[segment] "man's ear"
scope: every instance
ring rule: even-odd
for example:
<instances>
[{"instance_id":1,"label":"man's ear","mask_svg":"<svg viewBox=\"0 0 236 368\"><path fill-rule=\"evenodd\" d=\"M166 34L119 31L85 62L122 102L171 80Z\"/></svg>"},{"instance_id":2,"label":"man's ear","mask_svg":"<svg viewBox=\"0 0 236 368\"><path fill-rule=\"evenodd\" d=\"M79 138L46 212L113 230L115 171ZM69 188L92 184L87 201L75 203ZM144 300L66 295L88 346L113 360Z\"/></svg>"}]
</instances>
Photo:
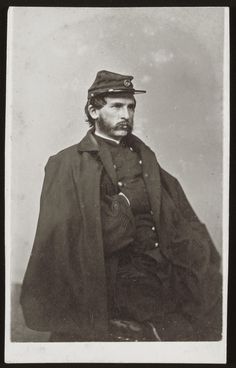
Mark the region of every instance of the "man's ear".
<instances>
[{"instance_id":1,"label":"man's ear","mask_svg":"<svg viewBox=\"0 0 236 368\"><path fill-rule=\"evenodd\" d=\"M92 118L92 119L96 120L98 117L97 109L92 105L89 105L88 107L88 111L90 115Z\"/></svg>"}]
</instances>

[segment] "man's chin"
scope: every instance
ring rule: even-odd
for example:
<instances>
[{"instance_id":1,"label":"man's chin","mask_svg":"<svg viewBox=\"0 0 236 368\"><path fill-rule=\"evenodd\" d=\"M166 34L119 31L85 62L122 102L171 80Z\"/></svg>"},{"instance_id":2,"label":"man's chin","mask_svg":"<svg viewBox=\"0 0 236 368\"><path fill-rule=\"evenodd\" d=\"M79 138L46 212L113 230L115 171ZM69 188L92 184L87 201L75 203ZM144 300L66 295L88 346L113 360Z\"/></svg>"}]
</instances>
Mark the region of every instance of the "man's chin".
<instances>
[{"instance_id":1,"label":"man's chin","mask_svg":"<svg viewBox=\"0 0 236 368\"><path fill-rule=\"evenodd\" d=\"M115 137L119 137L121 138L128 135L129 134L131 134L132 130L130 129L120 129L122 130L118 130L114 131L114 135Z\"/></svg>"}]
</instances>

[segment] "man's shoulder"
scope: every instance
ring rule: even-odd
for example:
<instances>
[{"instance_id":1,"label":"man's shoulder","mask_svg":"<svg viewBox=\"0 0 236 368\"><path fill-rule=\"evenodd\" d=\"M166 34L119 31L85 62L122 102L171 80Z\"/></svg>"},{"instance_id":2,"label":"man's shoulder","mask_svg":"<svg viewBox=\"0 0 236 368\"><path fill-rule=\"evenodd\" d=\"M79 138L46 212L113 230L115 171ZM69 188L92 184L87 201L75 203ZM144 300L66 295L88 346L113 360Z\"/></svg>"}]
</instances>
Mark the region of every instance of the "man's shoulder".
<instances>
[{"instance_id":1,"label":"man's shoulder","mask_svg":"<svg viewBox=\"0 0 236 368\"><path fill-rule=\"evenodd\" d=\"M173 184L173 185L178 183L178 182L177 178L164 169L162 168L160 168L160 172L163 179L164 180L168 183Z\"/></svg>"},{"instance_id":2,"label":"man's shoulder","mask_svg":"<svg viewBox=\"0 0 236 368\"><path fill-rule=\"evenodd\" d=\"M164 181L166 181L166 182L174 185L174 184L178 183L178 180L171 174L160 166L160 164L156 158L157 161L156 161L159 167L161 176ZM141 148L153 153L156 157L156 154L154 150L150 147L142 140L138 137L136 135L132 134L131 138L133 142Z\"/></svg>"},{"instance_id":3,"label":"man's shoulder","mask_svg":"<svg viewBox=\"0 0 236 368\"><path fill-rule=\"evenodd\" d=\"M131 138L134 143L139 145L141 147L151 152L156 156L156 154L154 150L149 146L141 139L135 135L133 133ZM161 167L159 161L158 163L158 159L157 162L159 166L161 174L163 177L164 178L168 181L174 182L178 180L177 179L167 171Z\"/></svg>"},{"instance_id":4,"label":"man's shoulder","mask_svg":"<svg viewBox=\"0 0 236 368\"><path fill-rule=\"evenodd\" d=\"M138 151L142 151L145 150L151 152L155 154L153 150L141 139L135 135L133 134L132 134L128 137L127 142L127 143L136 148L137 148Z\"/></svg>"},{"instance_id":5,"label":"man's shoulder","mask_svg":"<svg viewBox=\"0 0 236 368\"><path fill-rule=\"evenodd\" d=\"M58 160L65 158L64 157L72 156L78 152L78 143L75 144L70 146L62 149L53 155L51 157L55 159L59 159Z\"/></svg>"},{"instance_id":6,"label":"man's shoulder","mask_svg":"<svg viewBox=\"0 0 236 368\"><path fill-rule=\"evenodd\" d=\"M56 153L50 156L48 161L47 166L51 166L54 165L59 166L63 165L63 166L71 164L76 157L78 157L78 143L73 145L72 145L63 149Z\"/></svg>"}]
</instances>

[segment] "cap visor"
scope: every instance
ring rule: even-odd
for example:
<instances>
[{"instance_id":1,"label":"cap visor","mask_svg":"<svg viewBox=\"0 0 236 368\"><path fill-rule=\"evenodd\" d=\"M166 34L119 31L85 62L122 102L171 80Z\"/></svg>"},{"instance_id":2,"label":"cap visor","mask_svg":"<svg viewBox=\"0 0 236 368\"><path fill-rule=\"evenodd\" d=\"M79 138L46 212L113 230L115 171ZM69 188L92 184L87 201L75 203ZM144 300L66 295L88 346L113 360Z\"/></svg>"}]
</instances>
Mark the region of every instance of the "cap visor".
<instances>
[{"instance_id":1,"label":"cap visor","mask_svg":"<svg viewBox=\"0 0 236 368\"><path fill-rule=\"evenodd\" d=\"M146 93L146 90L142 90L128 89L111 89L105 92L102 93L131 93L135 94L142 93Z\"/></svg>"},{"instance_id":2,"label":"cap visor","mask_svg":"<svg viewBox=\"0 0 236 368\"><path fill-rule=\"evenodd\" d=\"M137 94L146 93L146 90L134 90L134 94Z\"/></svg>"}]
</instances>

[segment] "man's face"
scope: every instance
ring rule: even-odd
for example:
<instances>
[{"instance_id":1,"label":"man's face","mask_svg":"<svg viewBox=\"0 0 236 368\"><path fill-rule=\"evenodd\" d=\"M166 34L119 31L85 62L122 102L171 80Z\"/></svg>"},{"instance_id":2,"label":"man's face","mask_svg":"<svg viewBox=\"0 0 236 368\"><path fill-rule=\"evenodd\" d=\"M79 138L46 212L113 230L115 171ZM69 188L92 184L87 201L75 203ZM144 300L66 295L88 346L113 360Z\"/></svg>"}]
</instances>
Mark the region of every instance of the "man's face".
<instances>
[{"instance_id":1,"label":"man's face","mask_svg":"<svg viewBox=\"0 0 236 368\"><path fill-rule=\"evenodd\" d=\"M95 125L96 131L104 134L109 137L114 139L119 140L123 137L132 132L133 126L133 120L135 108L135 101L133 96L118 97L106 97L106 104L100 109L96 109L97 117Z\"/></svg>"}]
</instances>

